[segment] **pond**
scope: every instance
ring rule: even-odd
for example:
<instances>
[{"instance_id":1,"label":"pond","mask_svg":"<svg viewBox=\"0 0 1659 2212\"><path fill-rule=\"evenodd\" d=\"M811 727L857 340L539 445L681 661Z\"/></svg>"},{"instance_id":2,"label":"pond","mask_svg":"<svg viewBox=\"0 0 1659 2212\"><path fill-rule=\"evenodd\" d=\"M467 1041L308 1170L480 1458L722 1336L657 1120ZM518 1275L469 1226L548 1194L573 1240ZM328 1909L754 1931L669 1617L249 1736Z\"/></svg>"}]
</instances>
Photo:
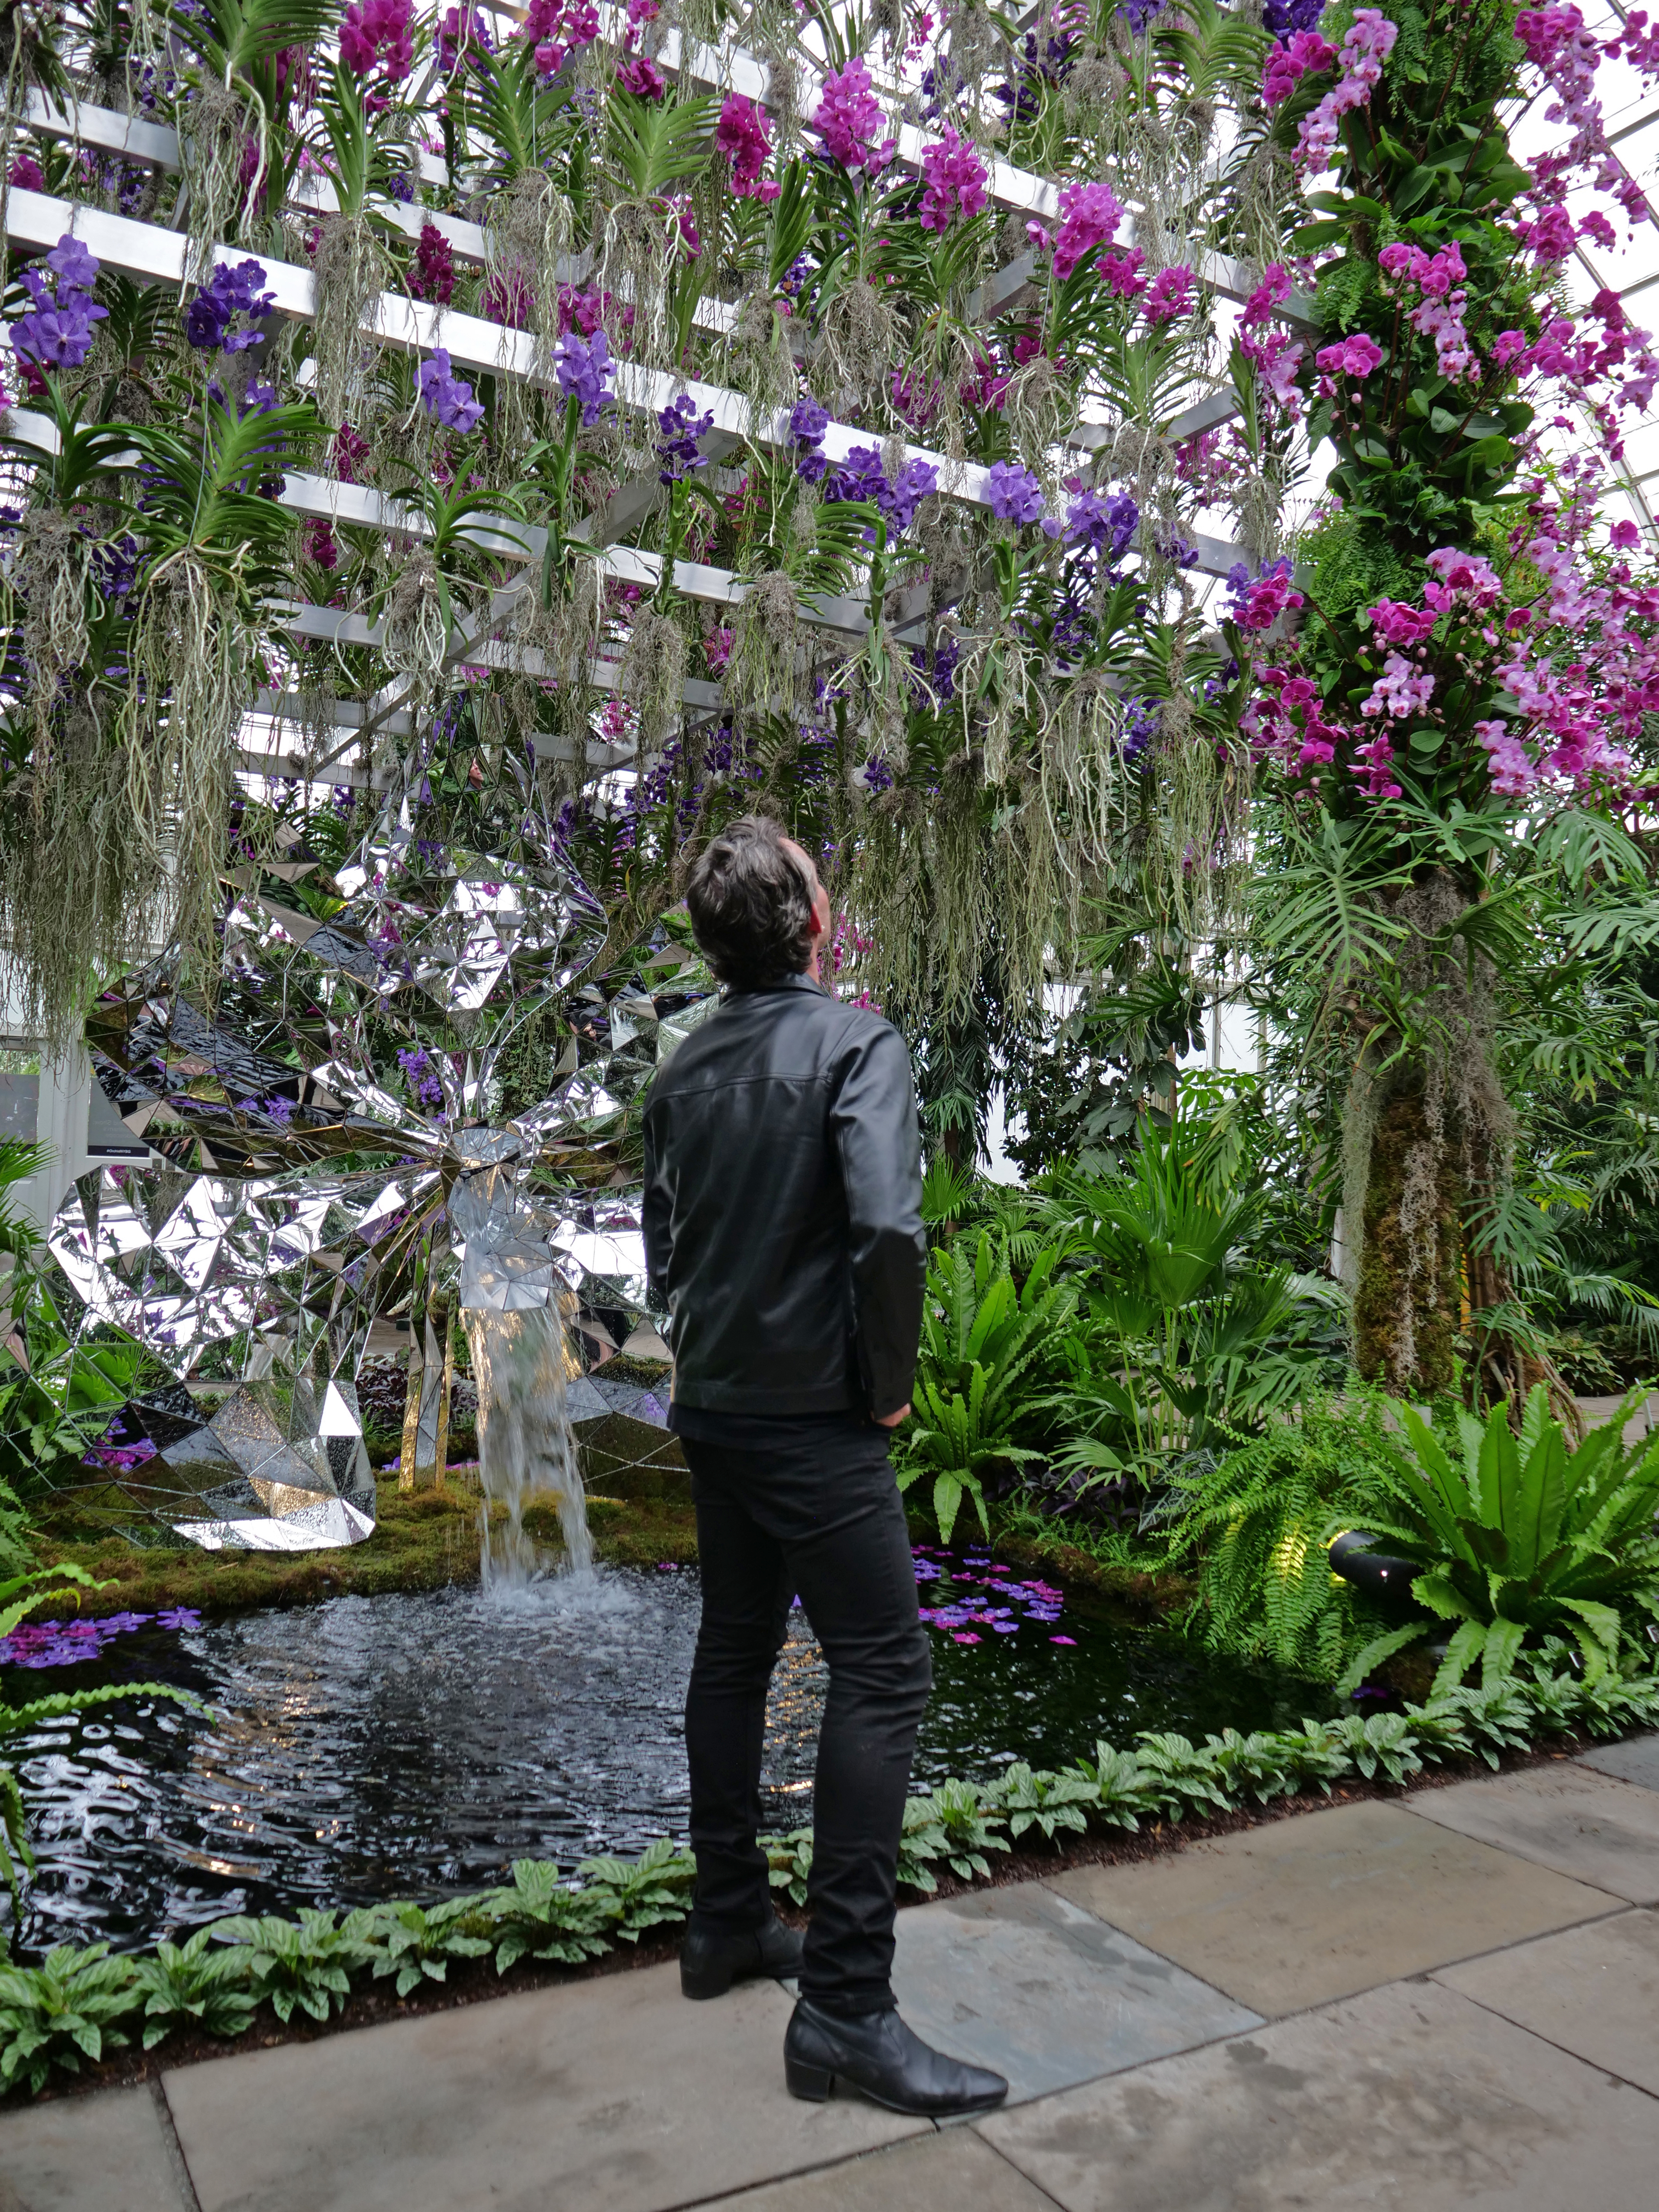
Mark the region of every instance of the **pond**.
<instances>
[{"instance_id":1,"label":"pond","mask_svg":"<svg viewBox=\"0 0 1659 2212\"><path fill-rule=\"evenodd\" d=\"M457 1587L197 1622L193 1616L130 1617L109 1636L34 1638L0 1667L0 1697L14 1702L98 1681L162 1680L192 1689L216 1708L210 1723L140 1701L41 1728L7 1746L24 1784L39 1866L15 1938L27 1953L70 1937L136 1948L224 1915L447 1893L491 1885L519 1856L576 1860L684 1832L687 1803L681 1710L699 1613L696 1568L603 1570L586 1582L552 1578L508 1594ZM1102 1737L1124 1746L1143 1728L1202 1733L1287 1725L1336 1710L1329 1690L1206 1652L989 1556L917 1549L918 1595L933 1638L936 1683L918 1750L916 1787L956 1774L986 1779L1006 1759L1067 1765ZM815 1642L797 1609L768 1712L767 1824L783 1830L810 1820L812 1747L826 1677Z\"/></svg>"}]
</instances>

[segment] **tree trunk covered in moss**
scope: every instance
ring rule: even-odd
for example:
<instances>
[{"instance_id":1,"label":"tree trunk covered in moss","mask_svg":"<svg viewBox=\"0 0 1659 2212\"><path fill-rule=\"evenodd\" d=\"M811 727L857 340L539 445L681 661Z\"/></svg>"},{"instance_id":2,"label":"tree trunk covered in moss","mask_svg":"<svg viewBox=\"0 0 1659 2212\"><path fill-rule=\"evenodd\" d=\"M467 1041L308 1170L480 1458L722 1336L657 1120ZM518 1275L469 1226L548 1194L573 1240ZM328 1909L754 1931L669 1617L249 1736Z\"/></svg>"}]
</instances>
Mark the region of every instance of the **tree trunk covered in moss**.
<instances>
[{"instance_id":1,"label":"tree trunk covered in moss","mask_svg":"<svg viewBox=\"0 0 1659 2212\"><path fill-rule=\"evenodd\" d=\"M1457 1383L1456 1357L1471 1299L1502 1297L1498 1270L1481 1267L1471 1244L1475 1223L1509 1176L1515 1124L1498 1074L1492 969L1484 953L1471 951L1463 927L1479 890L1444 868L1431 868L1384 902L1393 920L1402 926L1389 969L1377 973L1356 1003L1364 1040L1351 1081L1345 1115L1344 1219L1352 1228L1354 1358L1359 1371L1399 1395L1419 1400L1449 1392Z\"/></svg>"},{"instance_id":2,"label":"tree trunk covered in moss","mask_svg":"<svg viewBox=\"0 0 1659 2212\"><path fill-rule=\"evenodd\" d=\"M1464 1188L1455 1146L1446 1143L1443 1102L1435 1102L1431 1077L1423 1069L1405 1069L1378 1113L1371 1139L1363 1214L1363 1237L1354 1298L1354 1355L1358 1371L1401 1394L1426 1398L1450 1389L1455 1380L1454 1352L1462 1322Z\"/></svg>"}]
</instances>

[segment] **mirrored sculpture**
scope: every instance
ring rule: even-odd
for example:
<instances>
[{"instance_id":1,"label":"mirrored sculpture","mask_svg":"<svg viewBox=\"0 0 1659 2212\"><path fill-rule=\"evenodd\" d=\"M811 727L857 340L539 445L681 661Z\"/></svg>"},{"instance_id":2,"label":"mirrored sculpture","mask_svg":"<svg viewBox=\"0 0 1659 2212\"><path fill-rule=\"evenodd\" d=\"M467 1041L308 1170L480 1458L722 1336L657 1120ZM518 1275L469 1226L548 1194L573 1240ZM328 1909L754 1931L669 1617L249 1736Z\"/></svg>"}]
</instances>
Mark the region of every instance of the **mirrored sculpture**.
<instances>
[{"instance_id":1,"label":"mirrored sculpture","mask_svg":"<svg viewBox=\"0 0 1659 2212\"><path fill-rule=\"evenodd\" d=\"M376 1318L398 1317L422 1340L434 1297L457 1300L479 1389L480 1470L486 1497L506 1503L512 1553L527 1490L555 1491L572 1560L586 1543L569 1421L585 1373L619 1350L663 1356L647 1304L638 1191L629 1176L629 1116L661 1059L712 1005L712 985L687 942L663 927L615 959L605 908L564 862L529 765L505 764L491 822L460 757L434 747L333 873L295 842L239 858L227 881L220 980L210 1007L185 993L172 956L126 979L97 1002L86 1030L98 1079L125 1121L167 1164L143 1170L110 1168L82 1179L50 1230L53 1270L38 1285L25 1326L38 1402L84 1400L85 1456L57 1462L51 1480L137 1540L297 1548L356 1541L374 1527L374 1494L354 1388Z\"/></svg>"}]
</instances>

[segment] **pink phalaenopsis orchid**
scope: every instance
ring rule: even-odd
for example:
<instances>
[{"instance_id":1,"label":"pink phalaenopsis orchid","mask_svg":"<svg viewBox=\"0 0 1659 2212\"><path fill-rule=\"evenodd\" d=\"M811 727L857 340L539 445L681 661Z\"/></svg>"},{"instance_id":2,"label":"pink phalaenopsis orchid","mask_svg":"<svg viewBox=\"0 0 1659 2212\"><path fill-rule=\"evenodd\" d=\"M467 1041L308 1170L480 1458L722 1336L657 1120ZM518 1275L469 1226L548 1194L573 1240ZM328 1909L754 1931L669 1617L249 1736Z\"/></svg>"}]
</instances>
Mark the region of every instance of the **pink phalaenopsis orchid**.
<instances>
[{"instance_id":1,"label":"pink phalaenopsis orchid","mask_svg":"<svg viewBox=\"0 0 1659 2212\"><path fill-rule=\"evenodd\" d=\"M1370 375L1383 359L1382 349L1368 334L1359 332L1321 349L1316 356L1316 367L1328 376L1341 374L1362 380Z\"/></svg>"},{"instance_id":2,"label":"pink phalaenopsis orchid","mask_svg":"<svg viewBox=\"0 0 1659 2212\"><path fill-rule=\"evenodd\" d=\"M1375 637L1385 643L1413 647L1430 638L1437 617L1434 611L1419 610L1384 598L1367 611Z\"/></svg>"},{"instance_id":3,"label":"pink phalaenopsis orchid","mask_svg":"<svg viewBox=\"0 0 1659 2212\"><path fill-rule=\"evenodd\" d=\"M1297 159L1313 173L1329 167L1343 116L1367 105L1397 37L1397 27L1374 7L1357 9L1337 57L1342 72L1337 82L1298 126Z\"/></svg>"},{"instance_id":4,"label":"pink phalaenopsis orchid","mask_svg":"<svg viewBox=\"0 0 1659 2212\"><path fill-rule=\"evenodd\" d=\"M1289 98L1304 75L1320 73L1330 68L1338 60L1337 50L1315 31L1297 32L1286 45L1276 46L1269 54L1263 68L1262 94L1265 104L1271 107L1279 105Z\"/></svg>"}]
</instances>

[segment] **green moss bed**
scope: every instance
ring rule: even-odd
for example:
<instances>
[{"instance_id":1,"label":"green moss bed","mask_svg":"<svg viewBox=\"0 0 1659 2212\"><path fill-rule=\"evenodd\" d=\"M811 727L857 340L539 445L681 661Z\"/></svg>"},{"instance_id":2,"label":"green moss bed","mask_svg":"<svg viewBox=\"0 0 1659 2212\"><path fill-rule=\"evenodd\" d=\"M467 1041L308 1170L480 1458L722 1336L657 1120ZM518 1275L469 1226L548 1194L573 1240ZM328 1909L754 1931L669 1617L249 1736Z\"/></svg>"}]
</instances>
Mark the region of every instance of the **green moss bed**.
<instances>
[{"instance_id":1,"label":"green moss bed","mask_svg":"<svg viewBox=\"0 0 1659 2212\"><path fill-rule=\"evenodd\" d=\"M452 1474L439 1486L401 1492L395 1472L377 1480L377 1525L374 1534L348 1549L295 1555L136 1549L118 1537L80 1535L66 1516L46 1515L35 1548L41 1565L76 1564L109 1587L86 1593L80 1610L88 1616L183 1606L205 1612L312 1603L337 1596L424 1589L476 1579L480 1565L479 1492L464 1476ZM639 1565L696 1559L695 1518L689 1501L658 1498L624 1501L593 1497L588 1513L598 1556L612 1565ZM526 1526L540 1540L558 1546L558 1521L550 1504L537 1503L526 1510Z\"/></svg>"}]
</instances>

